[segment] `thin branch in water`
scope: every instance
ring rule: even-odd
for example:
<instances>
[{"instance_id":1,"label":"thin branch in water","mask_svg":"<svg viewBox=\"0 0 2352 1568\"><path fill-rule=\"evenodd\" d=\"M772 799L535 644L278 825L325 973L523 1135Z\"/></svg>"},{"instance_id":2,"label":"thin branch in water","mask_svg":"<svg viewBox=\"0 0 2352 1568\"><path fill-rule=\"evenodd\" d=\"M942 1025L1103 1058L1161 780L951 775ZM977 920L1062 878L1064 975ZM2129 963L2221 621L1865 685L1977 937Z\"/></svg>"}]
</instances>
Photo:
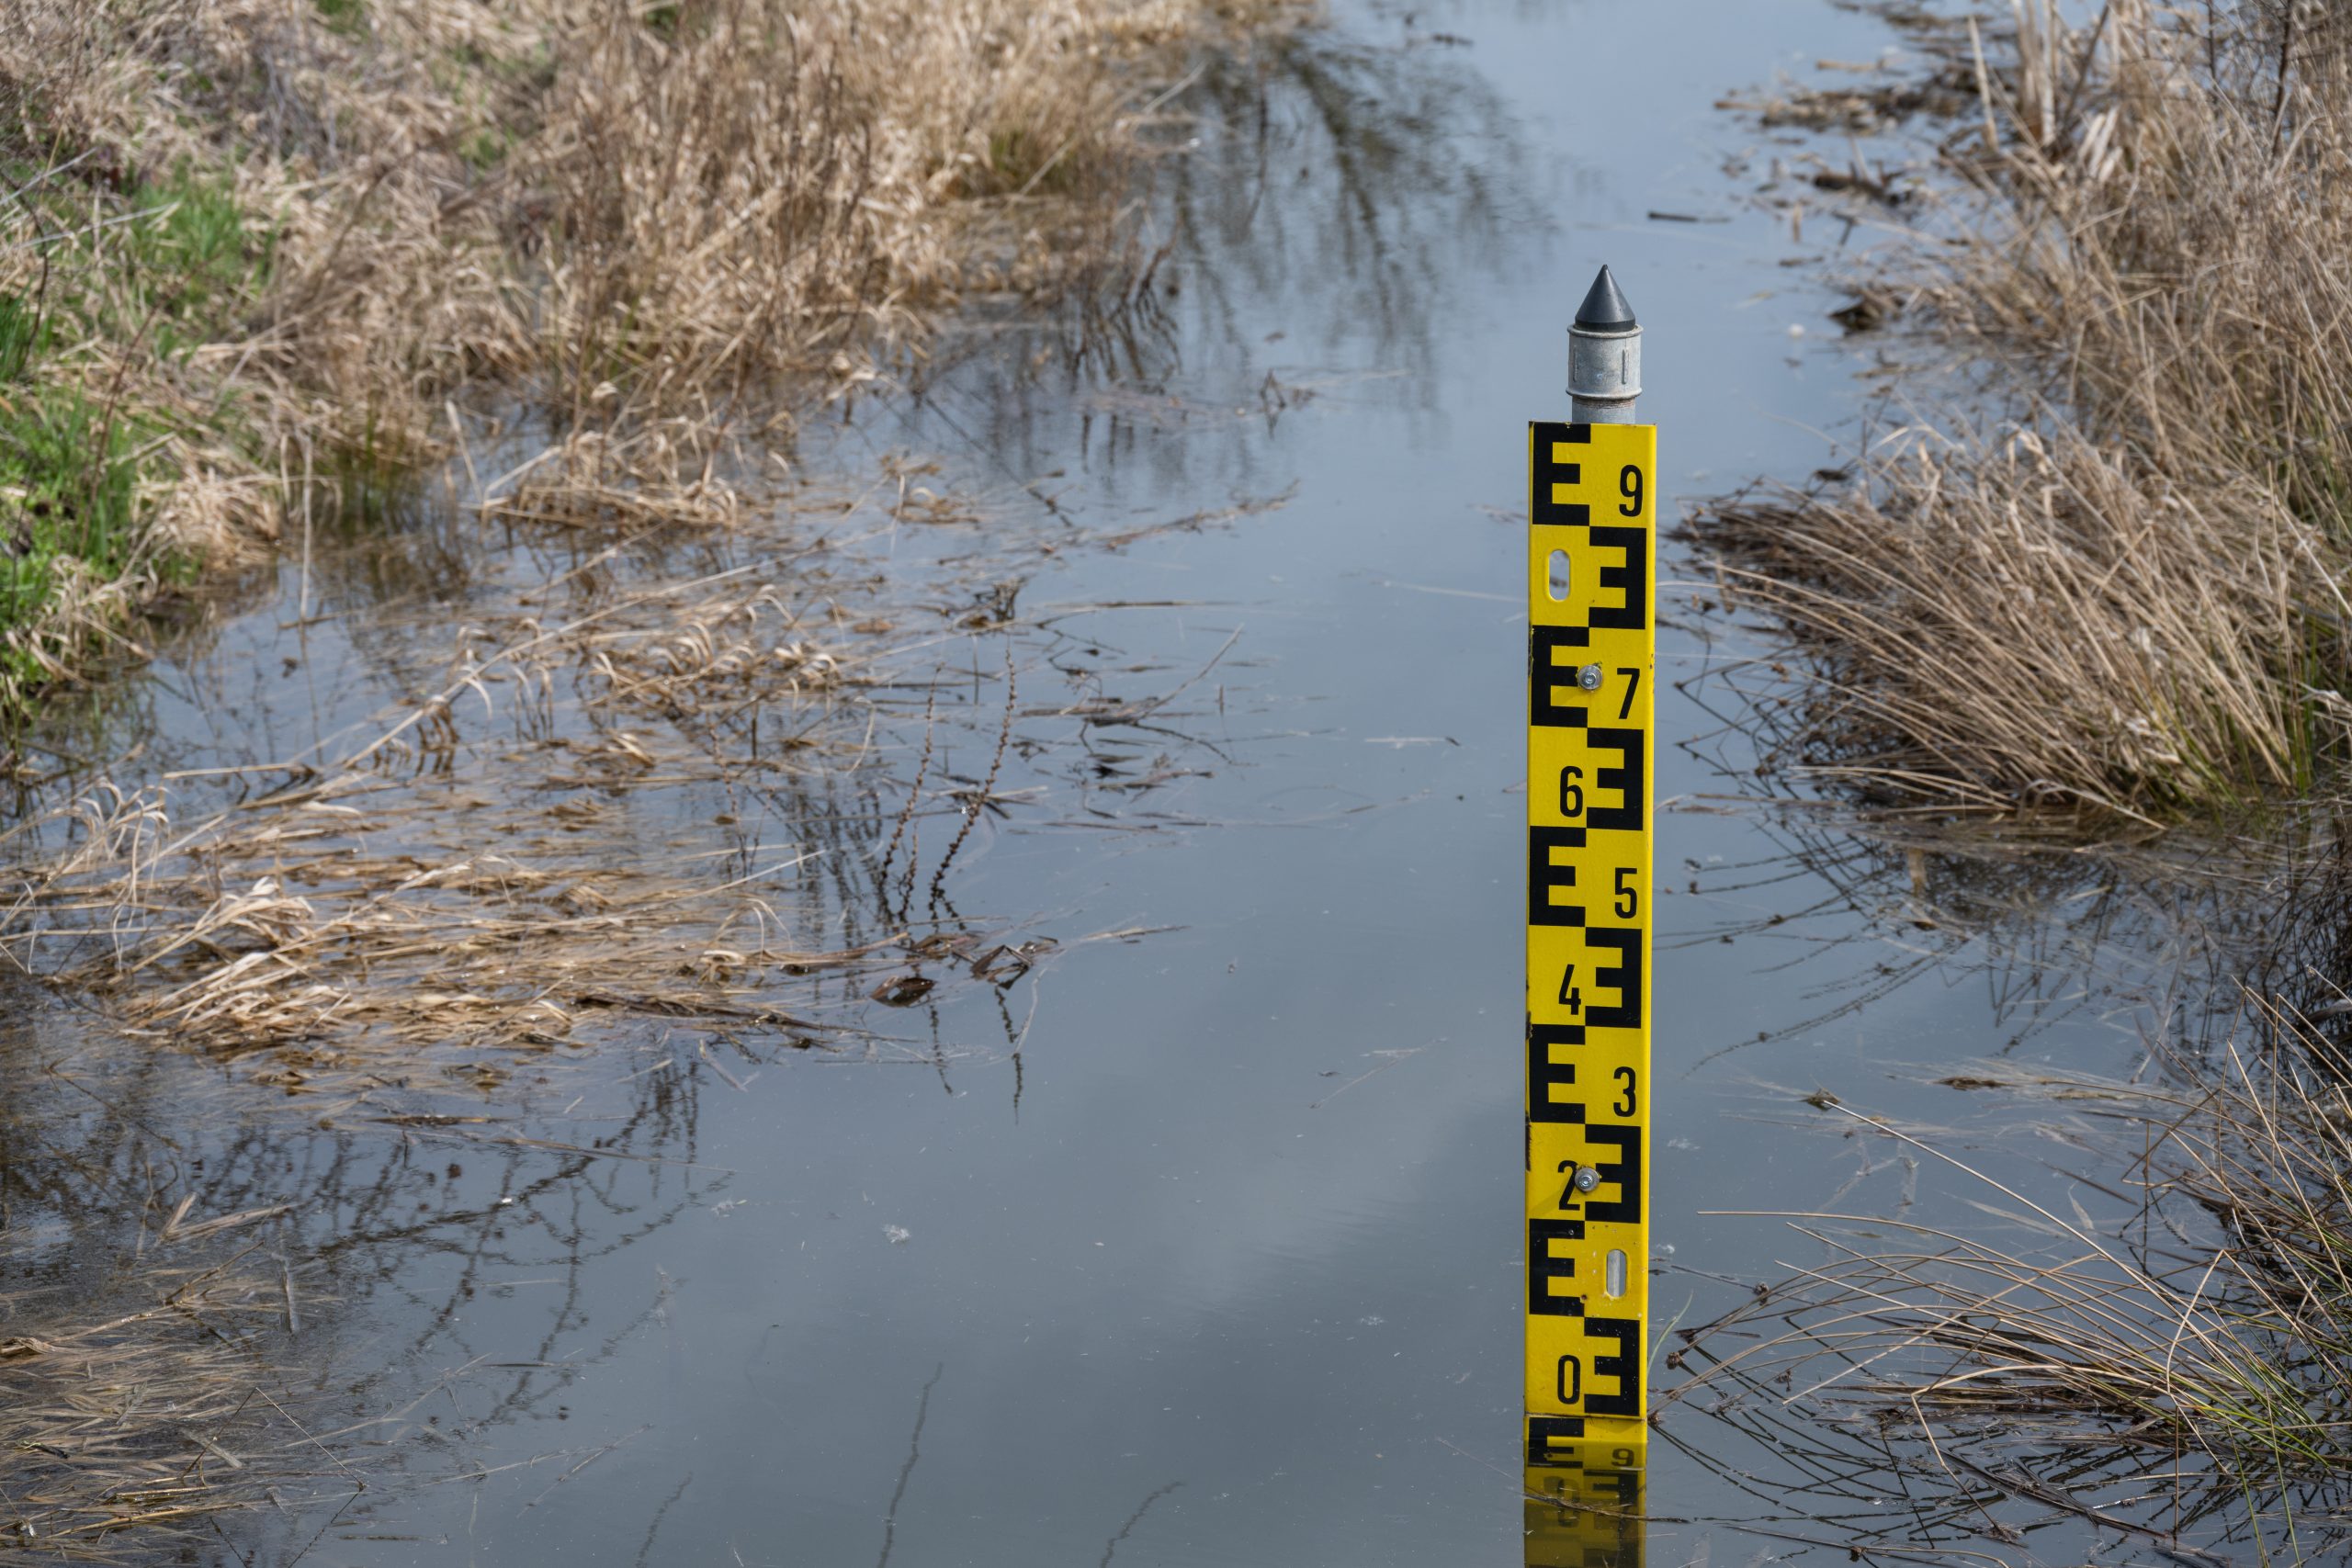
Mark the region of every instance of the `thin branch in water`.
<instances>
[{"instance_id":1,"label":"thin branch in water","mask_svg":"<svg viewBox=\"0 0 2352 1568\"><path fill-rule=\"evenodd\" d=\"M1164 1484L1148 1495L1117 1532L1109 1540L1098 1568L1108 1568L1118 1545L1125 1540L1154 1503L1182 1487L1185 1483L1181 1480Z\"/></svg>"},{"instance_id":2,"label":"thin branch in water","mask_svg":"<svg viewBox=\"0 0 2352 1568\"><path fill-rule=\"evenodd\" d=\"M902 1467L886 1516L885 1537L876 1568L886 1568L894 1545L896 1517L920 1454L920 1439L927 1416L928 1402L933 1390L944 1371L944 1363L940 1363L922 1388L907 1458Z\"/></svg>"}]
</instances>

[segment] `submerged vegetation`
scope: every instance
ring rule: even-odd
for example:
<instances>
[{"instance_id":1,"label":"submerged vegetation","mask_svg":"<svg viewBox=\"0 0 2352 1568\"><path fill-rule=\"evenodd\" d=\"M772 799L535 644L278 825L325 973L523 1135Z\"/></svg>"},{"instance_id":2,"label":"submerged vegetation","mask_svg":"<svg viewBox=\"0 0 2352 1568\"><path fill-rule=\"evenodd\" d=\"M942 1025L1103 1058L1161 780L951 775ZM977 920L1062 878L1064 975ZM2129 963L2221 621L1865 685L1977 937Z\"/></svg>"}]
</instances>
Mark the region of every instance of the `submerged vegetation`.
<instances>
[{"instance_id":1,"label":"submerged vegetation","mask_svg":"<svg viewBox=\"0 0 2352 1568\"><path fill-rule=\"evenodd\" d=\"M709 492L705 433L727 419L775 433L811 400L850 392L920 346L943 310L982 293L1038 299L1112 287L1135 265L1119 221L1152 111L1187 46L1268 22L1276 8L1203 0L957 0L954 2L705 0L651 6L605 0L406 6L315 0L106 6L33 0L0 14L0 712L19 716L40 686L73 676L174 582L261 558L294 518L379 505L405 472L459 440L460 409L491 393L607 440L670 421L649 482Z\"/></svg>"},{"instance_id":2,"label":"submerged vegetation","mask_svg":"<svg viewBox=\"0 0 2352 1568\"><path fill-rule=\"evenodd\" d=\"M1944 212L1884 258L1869 297L1910 307L1931 344L1998 370L1975 392L2019 410L1988 431L1968 409L1883 434L1833 479L1809 491L1752 493L1706 510L1694 530L1722 561L1728 592L1783 630L1817 682L1757 694L1752 711L1785 772L1872 799L2002 811L2039 805L2154 821L2210 815L2326 783L2352 739L2352 604L2342 590L2352 556L2352 212L2340 196L2352 161L2352 19L2339 9L2249 0L2207 7L2119 0L2075 17L2054 0L2029 0L2001 37L1974 25L1943 33L1945 50L1981 90L1940 149Z\"/></svg>"}]
</instances>

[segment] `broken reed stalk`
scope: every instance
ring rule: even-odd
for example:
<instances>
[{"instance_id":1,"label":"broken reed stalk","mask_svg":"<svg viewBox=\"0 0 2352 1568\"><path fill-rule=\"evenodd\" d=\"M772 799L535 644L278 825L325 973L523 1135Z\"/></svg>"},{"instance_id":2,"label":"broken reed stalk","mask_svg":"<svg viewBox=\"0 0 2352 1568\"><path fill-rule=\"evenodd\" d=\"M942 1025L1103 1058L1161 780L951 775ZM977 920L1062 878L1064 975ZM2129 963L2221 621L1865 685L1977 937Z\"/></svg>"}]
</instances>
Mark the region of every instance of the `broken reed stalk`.
<instances>
[{"instance_id":1,"label":"broken reed stalk","mask_svg":"<svg viewBox=\"0 0 2352 1568\"><path fill-rule=\"evenodd\" d=\"M999 732L987 774L967 803L958 829L933 874L929 886L930 899L934 908L942 898L945 877L978 818L989 807L1003 761L1015 712L1017 678L1010 643L1006 649L1005 674L1006 692Z\"/></svg>"},{"instance_id":2,"label":"broken reed stalk","mask_svg":"<svg viewBox=\"0 0 2352 1568\"><path fill-rule=\"evenodd\" d=\"M1885 292L1913 301L1932 344L2005 369L2026 414L1981 435L1981 405L1869 444L1850 469L1808 491L1765 490L1711 504L1691 529L1721 564L1726 594L1785 639L1800 669L1747 693L1766 766L1868 799L2000 811L2052 805L2097 816L2176 818L2320 786L2352 741L2352 605L2339 587L2352 566L2352 290L2340 259L2352 246L2352 209L2334 197L2352 171L2352 15L2333 11L2290 39L2287 9L2253 0L2188 9L2115 0L2090 28L2069 28L2053 0L2030 0L2006 56L1982 73L1986 137L1949 142L1941 162L1959 229L1894 251Z\"/></svg>"},{"instance_id":3,"label":"broken reed stalk","mask_svg":"<svg viewBox=\"0 0 2352 1568\"><path fill-rule=\"evenodd\" d=\"M909 786L907 796L894 822L892 835L880 863L877 882L885 902L888 902L891 870L902 840L908 844L909 862L900 899L901 908L910 897L919 853L919 829L914 825L936 739L936 683L927 690L924 720L924 738L914 777Z\"/></svg>"}]
</instances>

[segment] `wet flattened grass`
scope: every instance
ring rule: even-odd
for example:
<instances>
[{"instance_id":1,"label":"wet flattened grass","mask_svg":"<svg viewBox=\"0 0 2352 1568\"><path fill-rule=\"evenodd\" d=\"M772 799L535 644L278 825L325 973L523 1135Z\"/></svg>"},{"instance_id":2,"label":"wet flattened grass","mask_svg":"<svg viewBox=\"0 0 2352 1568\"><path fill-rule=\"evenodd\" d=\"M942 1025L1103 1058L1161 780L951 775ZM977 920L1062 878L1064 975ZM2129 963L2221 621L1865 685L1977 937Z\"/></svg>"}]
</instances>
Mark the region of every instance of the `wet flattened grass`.
<instances>
[{"instance_id":1,"label":"wet flattened grass","mask_svg":"<svg viewBox=\"0 0 2352 1568\"><path fill-rule=\"evenodd\" d=\"M270 1273L216 1266L189 1268L159 1259L141 1264L138 1300L117 1300L102 1317L24 1292L0 1301L9 1321L40 1324L39 1332L0 1336L0 1438L10 1502L0 1547L46 1561L104 1562L143 1557L162 1540L201 1540L209 1517L252 1505L262 1492L311 1468L289 1458L300 1430L268 1390L277 1376L264 1357L243 1346L255 1326L281 1324L292 1290Z\"/></svg>"}]
</instances>

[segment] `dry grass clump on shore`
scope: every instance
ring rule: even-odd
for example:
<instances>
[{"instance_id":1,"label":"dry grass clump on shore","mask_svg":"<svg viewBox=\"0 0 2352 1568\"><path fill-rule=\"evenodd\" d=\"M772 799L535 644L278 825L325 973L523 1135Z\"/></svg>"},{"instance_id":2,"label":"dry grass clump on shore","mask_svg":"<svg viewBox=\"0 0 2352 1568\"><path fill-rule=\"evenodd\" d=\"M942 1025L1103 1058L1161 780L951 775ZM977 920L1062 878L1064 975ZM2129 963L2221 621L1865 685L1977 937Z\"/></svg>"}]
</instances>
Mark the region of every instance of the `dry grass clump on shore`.
<instances>
[{"instance_id":1,"label":"dry grass clump on shore","mask_svg":"<svg viewBox=\"0 0 2352 1568\"><path fill-rule=\"evenodd\" d=\"M774 430L808 399L856 389L974 292L1044 298L1103 281L1151 120L1193 42L1235 38L1283 14L1272 0L680 1L562 0L401 6L365 0L28 0L0 10L0 529L16 536L0 588L0 710L74 671L137 608L201 567L251 558L280 532L286 507L368 507L452 434L466 396L489 388L570 429L623 437L657 418Z\"/></svg>"},{"instance_id":2,"label":"dry grass clump on shore","mask_svg":"<svg viewBox=\"0 0 2352 1568\"><path fill-rule=\"evenodd\" d=\"M1999 809L2043 803L2164 818L2313 785L2352 737L2352 705L2338 691L2352 665L2352 610L2340 588L2352 556L2352 210L2340 196L2352 169L2352 14L2254 0L2190 8L2115 0L2070 28L2056 0L2029 0L2006 39L1967 44L1980 75L1982 120L1944 144L1941 166L1961 186L1959 243L1939 235L1903 247L1888 281L1954 352L2015 371L1999 387L2030 405L2027 415L1987 435L1898 432L1826 488L1745 495L1708 508L1693 531L1722 560L1727 592L1784 630L1819 681L1759 695L1753 711L1781 767L1871 796Z\"/></svg>"}]
</instances>

